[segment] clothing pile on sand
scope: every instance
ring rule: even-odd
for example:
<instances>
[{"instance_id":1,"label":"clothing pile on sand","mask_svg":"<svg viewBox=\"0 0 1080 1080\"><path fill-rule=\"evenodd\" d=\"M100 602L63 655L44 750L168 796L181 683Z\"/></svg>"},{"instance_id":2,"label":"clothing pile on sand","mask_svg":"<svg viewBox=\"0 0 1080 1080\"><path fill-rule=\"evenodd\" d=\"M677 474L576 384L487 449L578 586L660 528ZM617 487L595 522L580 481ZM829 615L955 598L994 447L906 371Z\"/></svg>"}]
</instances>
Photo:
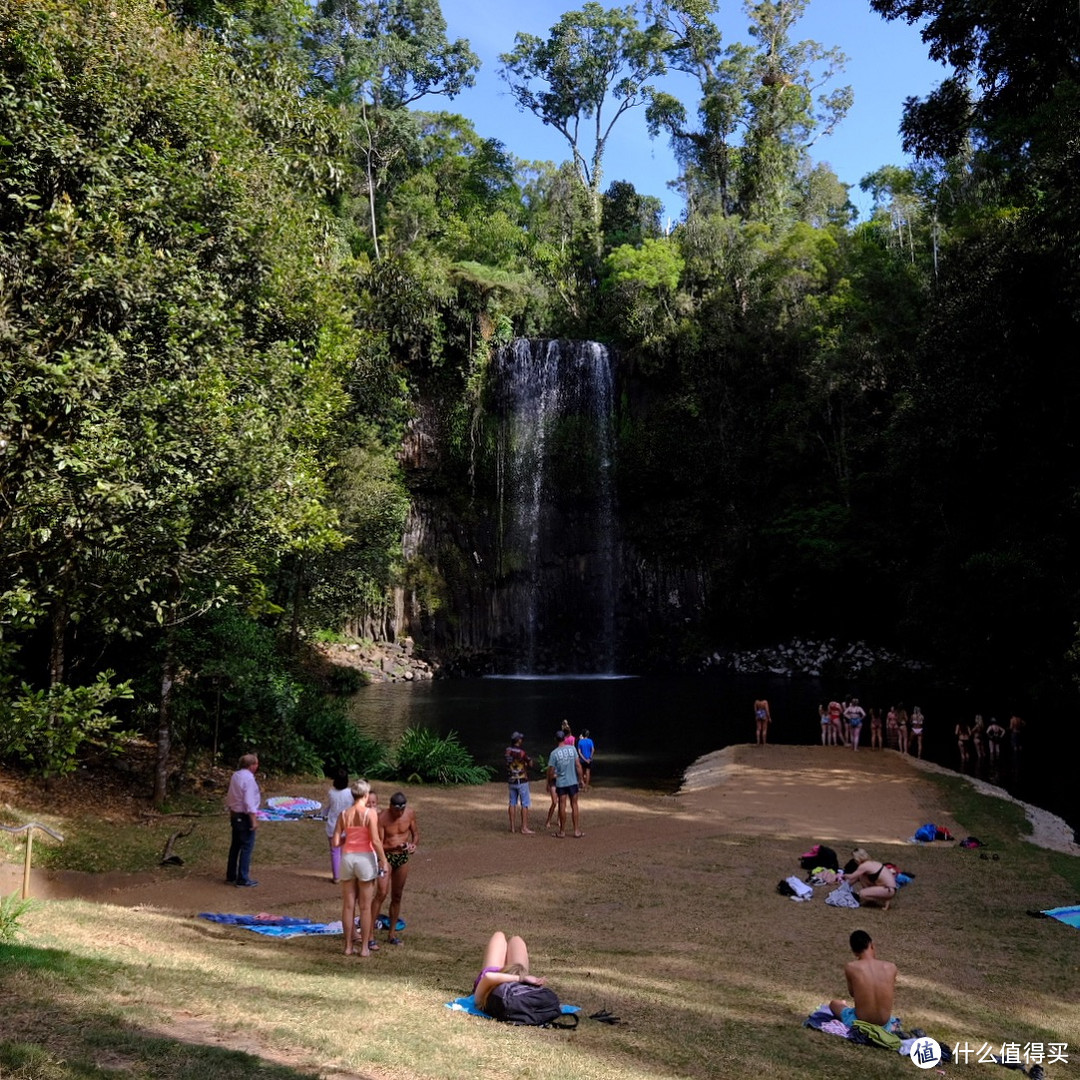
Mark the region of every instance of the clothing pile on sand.
<instances>
[{"instance_id":1,"label":"clothing pile on sand","mask_svg":"<svg viewBox=\"0 0 1080 1080\"><path fill-rule=\"evenodd\" d=\"M845 875L855 870L858 864L853 859L841 869L836 851L823 844L815 844L800 856L800 867L806 874L805 882L793 875L781 880L777 886L777 892L796 902L806 902L813 898L815 887L825 886L831 889L824 902L830 906L856 908L860 906L859 899L845 879ZM902 872L894 864L884 863L895 875L898 888L912 881L913 875Z\"/></svg>"}]
</instances>

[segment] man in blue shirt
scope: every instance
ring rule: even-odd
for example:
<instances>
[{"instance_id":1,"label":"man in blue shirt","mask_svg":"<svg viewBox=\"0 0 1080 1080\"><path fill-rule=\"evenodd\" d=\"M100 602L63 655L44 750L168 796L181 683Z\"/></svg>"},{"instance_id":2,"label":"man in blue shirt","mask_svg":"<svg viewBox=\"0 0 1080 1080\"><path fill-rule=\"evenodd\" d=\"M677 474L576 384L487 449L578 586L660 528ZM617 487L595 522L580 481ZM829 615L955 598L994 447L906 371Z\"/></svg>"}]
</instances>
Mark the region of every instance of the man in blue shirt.
<instances>
[{"instance_id":1,"label":"man in blue shirt","mask_svg":"<svg viewBox=\"0 0 1080 1080\"><path fill-rule=\"evenodd\" d=\"M548 779L554 780L558 802L559 831L555 834L559 838L565 837L566 802L569 798L575 839L585 836L579 826L578 795L579 787L583 782L582 768L575 746L565 741L551 752L548 759Z\"/></svg>"},{"instance_id":2,"label":"man in blue shirt","mask_svg":"<svg viewBox=\"0 0 1080 1080\"><path fill-rule=\"evenodd\" d=\"M587 791L591 782L591 767L594 751L594 744L588 729L584 729L576 744L581 766L583 778L583 786Z\"/></svg>"}]
</instances>

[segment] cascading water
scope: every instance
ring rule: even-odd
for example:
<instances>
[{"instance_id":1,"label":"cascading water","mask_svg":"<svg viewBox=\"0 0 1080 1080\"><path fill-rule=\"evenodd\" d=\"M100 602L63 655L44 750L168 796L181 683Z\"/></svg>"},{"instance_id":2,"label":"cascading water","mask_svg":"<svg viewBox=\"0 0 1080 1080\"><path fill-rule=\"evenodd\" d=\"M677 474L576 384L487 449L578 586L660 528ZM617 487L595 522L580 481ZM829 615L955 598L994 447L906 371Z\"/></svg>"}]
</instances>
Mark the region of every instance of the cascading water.
<instances>
[{"instance_id":1,"label":"cascading water","mask_svg":"<svg viewBox=\"0 0 1080 1080\"><path fill-rule=\"evenodd\" d=\"M494 605L505 614L509 636L518 638L518 673L574 669L590 673L612 673L615 664L619 549L615 508L612 362L606 346L595 343L519 339L498 353L494 370L494 390L499 417L497 476L499 513L496 590L508 594L509 601Z\"/></svg>"}]
</instances>

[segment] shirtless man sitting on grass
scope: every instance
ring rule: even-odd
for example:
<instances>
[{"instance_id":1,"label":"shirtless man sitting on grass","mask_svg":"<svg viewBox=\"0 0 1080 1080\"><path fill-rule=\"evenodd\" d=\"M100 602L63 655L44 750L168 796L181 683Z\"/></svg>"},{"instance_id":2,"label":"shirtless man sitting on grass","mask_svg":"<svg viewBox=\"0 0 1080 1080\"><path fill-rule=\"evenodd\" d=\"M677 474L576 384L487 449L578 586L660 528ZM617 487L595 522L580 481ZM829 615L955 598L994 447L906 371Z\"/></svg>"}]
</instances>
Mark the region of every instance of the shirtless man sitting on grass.
<instances>
[{"instance_id":1,"label":"shirtless man sitting on grass","mask_svg":"<svg viewBox=\"0 0 1080 1080\"><path fill-rule=\"evenodd\" d=\"M873 942L868 933L862 930L855 930L850 937L850 946L857 959L846 964L844 969L849 992L854 1000L854 1007L849 1006L847 1000L835 999L830 1002L831 1012L849 1027L858 1019L888 1029L892 1017L897 969L893 963L877 959Z\"/></svg>"}]
</instances>

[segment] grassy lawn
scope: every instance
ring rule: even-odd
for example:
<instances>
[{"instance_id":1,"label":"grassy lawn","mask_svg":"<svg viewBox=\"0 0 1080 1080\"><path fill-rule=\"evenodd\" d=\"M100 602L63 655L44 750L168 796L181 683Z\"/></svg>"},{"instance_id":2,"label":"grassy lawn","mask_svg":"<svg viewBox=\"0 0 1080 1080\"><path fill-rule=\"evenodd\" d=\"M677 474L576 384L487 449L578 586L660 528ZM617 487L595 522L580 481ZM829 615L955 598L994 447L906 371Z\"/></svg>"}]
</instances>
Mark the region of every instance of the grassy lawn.
<instances>
[{"instance_id":1,"label":"grassy lawn","mask_svg":"<svg viewBox=\"0 0 1080 1080\"><path fill-rule=\"evenodd\" d=\"M22 919L23 935L0 951L0 1078L36 1080L100 1077L297 1080L313 1076L463 1079L485 1075L586 1080L693 1077L799 1077L844 1080L913 1075L911 1061L800 1027L818 1003L842 993L848 934L861 925L901 970L896 1009L904 1021L947 1043L1068 1043L1070 1062L1080 1061L1080 933L1053 920L1029 918L1024 911L1080 900L1080 860L1031 847L1022 840L1027 824L1019 807L974 793L961 779L936 777L916 780L998 859L942 844L874 851L916 875L890 911L829 909L819 893L810 904L794 904L774 892L813 837L729 835L722 820L644 793L596 792L585 843L512 838L476 827L476 808L499 793L424 789L426 842L437 858L410 881L408 947L382 950L371 962L343 958L339 939L312 937L281 941L193 918L189 911L72 901L38 901ZM604 1007L629 1022L614 1028L585 1019L576 1032L519 1029L450 1012L442 1005L471 986L483 940L495 928L526 929L535 969L587 1014ZM94 866L131 865L141 848L158 853L176 822L146 826L96 822L89 816L54 822L70 839L67 853L94 851ZM219 817L184 842L185 875L217 873L226 840ZM276 862L313 862L310 834L286 825L274 853ZM1077 1074L1072 1063L1047 1067L1048 1076Z\"/></svg>"}]
</instances>

